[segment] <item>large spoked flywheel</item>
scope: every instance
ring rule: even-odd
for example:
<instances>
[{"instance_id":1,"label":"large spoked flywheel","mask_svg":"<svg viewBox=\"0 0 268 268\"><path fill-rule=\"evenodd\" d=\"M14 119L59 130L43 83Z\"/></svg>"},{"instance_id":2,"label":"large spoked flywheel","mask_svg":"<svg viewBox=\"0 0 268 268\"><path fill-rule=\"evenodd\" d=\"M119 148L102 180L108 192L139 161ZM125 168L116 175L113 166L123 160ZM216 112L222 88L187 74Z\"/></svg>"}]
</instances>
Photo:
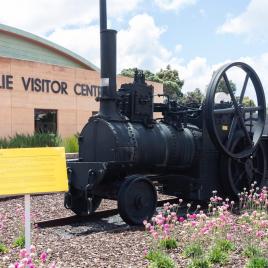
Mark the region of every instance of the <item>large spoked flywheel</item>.
<instances>
[{"instance_id":1,"label":"large spoked flywheel","mask_svg":"<svg viewBox=\"0 0 268 268\"><path fill-rule=\"evenodd\" d=\"M157 196L155 187L150 180L148 180L145 176L137 175L133 175L125 179L120 188L118 195L118 207L119 213L123 220L127 223L131 225L141 225L144 220L149 220L153 215L155 211L157 203Z\"/></svg>"},{"instance_id":2,"label":"large spoked flywheel","mask_svg":"<svg viewBox=\"0 0 268 268\"><path fill-rule=\"evenodd\" d=\"M242 158L250 156L255 150L262 134L265 125L266 109L265 94L259 78L255 71L247 64L240 62L236 62L225 65L215 72L208 87L205 104L205 117L207 127L210 137L219 150L223 152L230 157L235 158ZM243 136L241 140L243 146L240 146L238 150L234 151L232 150L234 142L238 132L242 132ZM240 81L234 82L235 77L241 77Z\"/></svg>"}]
</instances>

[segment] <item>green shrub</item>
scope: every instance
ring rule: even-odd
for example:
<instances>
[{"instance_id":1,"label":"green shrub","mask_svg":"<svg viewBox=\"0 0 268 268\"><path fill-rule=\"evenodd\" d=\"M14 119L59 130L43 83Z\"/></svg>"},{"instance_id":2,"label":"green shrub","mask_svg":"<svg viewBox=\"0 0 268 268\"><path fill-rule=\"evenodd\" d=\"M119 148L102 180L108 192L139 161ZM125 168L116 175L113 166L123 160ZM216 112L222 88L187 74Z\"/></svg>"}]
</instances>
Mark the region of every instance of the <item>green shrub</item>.
<instances>
[{"instance_id":1,"label":"green shrub","mask_svg":"<svg viewBox=\"0 0 268 268\"><path fill-rule=\"evenodd\" d=\"M173 268L175 267L175 263L174 262L168 255L163 252L159 250L152 250L144 257L150 261L150 263L149 267L152 268Z\"/></svg>"},{"instance_id":2,"label":"green shrub","mask_svg":"<svg viewBox=\"0 0 268 268\"><path fill-rule=\"evenodd\" d=\"M0 241L0 253L6 253L8 250L6 246L2 243Z\"/></svg>"},{"instance_id":3,"label":"green shrub","mask_svg":"<svg viewBox=\"0 0 268 268\"><path fill-rule=\"evenodd\" d=\"M249 258L256 257L260 257L262 253L260 249L256 246L252 245L250 245L246 247L243 252L244 255Z\"/></svg>"},{"instance_id":4,"label":"green shrub","mask_svg":"<svg viewBox=\"0 0 268 268\"><path fill-rule=\"evenodd\" d=\"M31 135L27 134L17 134L13 137L5 138L0 139L0 148L23 148L42 147L56 147L60 146L61 142L61 138L58 135L49 133L36 133Z\"/></svg>"},{"instance_id":5,"label":"green shrub","mask_svg":"<svg viewBox=\"0 0 268 268\"><path fill-rule=\"evenodd\" d=\"M159 241L159 247L165 249L174 249L178 247L178 245L176 239L172 238L166 238Z\"/></svg>"},{"instance_id":6,"label":"green shrub","mask_svg":"<svg viewBox=\"0 0 268 268\"><path fill-rule=\"evenodd\" d=\"M20 234L18 238L16 239L15 240L13 244L16 248L17 247L21 248L21 249L25 247L25 238L24 234Z\"/></svg>"},{"instance_id":7,"label":"green shrub","mask_svg":"<svg viewBox=\"0 0 268 268\"><path fill-rule=\"evenodd\" d=\"M68 153L77 153L79 149L78 143L78 139L77 135L74 135L68 138L63 139L62 145L65 147L65 152Z\"/></svg>"},{"instance_id":8,"label":"green shrub","mask_svg":"<svg viewBox=\"0 0 268 268\"><path fill-rule=\"evenodd\" d=\"M186 247L184 251L184 255L188 258L190 257L195 258L200 256L204 253L203 252L202 248L200 244L191 244Z\"/></svg>"},{"instance_id":9,"label":"green shrub","mask_svg":"<svg viewBox=\"0 0 268 268\"><path fill-rule=\"evenodd\" d=\"M214 247L210 253L209 252L209 257L208 257L210 262L212 263L216 263L225 264L228 258L228 255L218 247Z\"/></svg>"},{"instance_id":10,"label":"green shrub","mask_svg":"<svg viewBox=\"0 0 268 268\"><path fill-rule=\"evenodd\" d=\"M189 265L188 268L209 268L210 266L210 262L206 259L200 259L196 258L198 259L193 259Z\"/></svg>"},{"instance_id":11,"label":"green shrub","mask_svg":"<svg viewBox=\"0 0 268 268\"><path fill-rule=\"evenodd\" d=\"M246 268L267 268L268 266L268 259L261 257L254 257L250 259L246 266Z\"/></svg>"}]
</instances>

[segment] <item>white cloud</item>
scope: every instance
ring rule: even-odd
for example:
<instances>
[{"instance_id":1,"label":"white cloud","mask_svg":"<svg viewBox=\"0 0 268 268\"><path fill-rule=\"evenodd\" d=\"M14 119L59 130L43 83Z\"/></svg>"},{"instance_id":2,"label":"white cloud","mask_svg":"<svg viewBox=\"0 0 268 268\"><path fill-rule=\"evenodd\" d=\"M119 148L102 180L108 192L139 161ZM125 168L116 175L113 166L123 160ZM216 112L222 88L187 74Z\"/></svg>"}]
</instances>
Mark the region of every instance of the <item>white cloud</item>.
<instances>
[{"instance_id":1,"label":"white cloud","mask_svg":"<svg viewBox=\"0 0 268 268\"><path fill-rule=\"evenodd\" d=\"M267 14L268 6L268 0L251 0L245 11L239 15L235 17L229 17L222 26L220 26L217 30L218 33L224 33L241 34L245 35L250 38L257 38L260 40L267 39L268 35L267 36L268 28L268 18Z\"/></svg>"},{"instance_id":2,"label":"white cloud","mask_svg":"<svg viewBox=\"0 0 268 268\"><path fill-rule=\"evenodd\" d=\"M268 95L268 79L267 75L268 71L268 52L256 57L242 57L235 59L217 63L218 64L209 64L206 58L197 57L191 60L185 64L182 63L178 64L174 63L172 66L178 69L181 77L185 82L183 88L183 92L194 90L196 88L200 88L204 92L210 81L212 77L213 72L220 68L224 64L235 61L244 62L248 64L255 70L259 77L263 85L267 97ZM243 72L233 72L234 81L244 81L242 76ZM248 92L249 96L253 96L253 92ZM241 91L242 84L237 86Z\"/></svg>"},{"instance_id":3,"label":"white cloud","mask_svg":"<svg viewBox=\"0 0 268 268\"><path fill-rule=\"evenodd\" d=\"M118 70L120 70L124 68L135 67L148 69L154 71L158 70L163 67L163 63L169 62L169 60L172 56L172 52L168 51L161 43L160 40L161 34L165 32L166 29L155 25L154 18L144 13L133 17L129 22L128 27L118 32L117 41L117 48ZM99 25L92 25L90 26L83 27L76 29L69 29L59 28L49 35L48 39L69 49L88 59L94 64L99 66L99 45ZM177 44L177 49L181 49L181 45Z\"/></svg>"},{"instance_id":4,"label":"white cloud","mask_svg":"<svg viewBox=\"0 0 268 268\"><path fill-rule=\"evenodd\" d=\"M229 60L215 64L209 64L207 58L198 56L186 62L181 58L180 51L182 47L180 44L176 44L173 50L168 50L161 42L161 35L167 30L156 25L154 19L147 14L141 14L135 16L130 20L127 28L118 32L118 46L117 51L118 73L122 68L136 67L144 69L148 69L155 72L161 68L165 68L169 63L174 68L178 69L180 76L185 82L183 89L184 92L198 88L204 91L210 81L213 71L217 70L220 66L231 61ZM49 39L83 56L98 66L99 66L99 25L90 25L92 26L82 27L78 29L64 29L60 28L54 31L49 37ZM268 52L256 57L246 57L234 59L238 61L243 61L251 65L257 72L260 76L265 88L268 88L268 57Z\"/></svg>"},{"instance_id":5,"label":"white cloud","mask_svg":"<svg viewBox=\"0 0 268 268\"><path fill-rule=\"evenodd\" d=\"M173 54L169 51L161 44L160 40L161 34L167 29L160 27L156 26L153 18L147 14L142 14L134 16L129 22L129 25L127 29L119 31L118 36L118 55L119 69L130 67L139 67L155 71L156 70L162 67L162 62L166 62L171 56Z\"/></svg>"},{"instance_id":6,"label":"white cloud","mask_svg":"<svg viewBox=\"0 0 268 268\"><path fill-rule=\"evenodd\" d=\"M161 9L166 10L178 10L188 5L193 5L198 1L196 0L155 0L155 2Z\"/></svg>"},{"instance_id":7,"label":"white cloud","mask_svg":"<svg viewBox=\"0 0 268 268\"><path fill-rule=\"evenodd\" d=\"M0 23L20 28L38 34L45 34L50 31L52 31L56 28L63 27L67 25L76 25L76 26L88 24L99 18L99 11L98 0L87 1L85 0L29 0L9 0L7 1L1 1L0 18ZM129 1L121 0L108 0L107 5L108 13L109 17L120 17L128 12L133 11L141 0L133 0Z\"/></svg>"},{"instance_id":8,"label":"white cloud","mask_svg":"<svg viewBox=\"0 0 268 268\"><path fill-rule=\"evenodd\" d=\"M48 38L55 43L67 48L72 51L82 56L98 66L100 61L100 42L99 25L92 25L90 26L83 27L76 29L67 29L59 28L55 30L52 34L50 34Z\"/></svg>"}]
</instances>

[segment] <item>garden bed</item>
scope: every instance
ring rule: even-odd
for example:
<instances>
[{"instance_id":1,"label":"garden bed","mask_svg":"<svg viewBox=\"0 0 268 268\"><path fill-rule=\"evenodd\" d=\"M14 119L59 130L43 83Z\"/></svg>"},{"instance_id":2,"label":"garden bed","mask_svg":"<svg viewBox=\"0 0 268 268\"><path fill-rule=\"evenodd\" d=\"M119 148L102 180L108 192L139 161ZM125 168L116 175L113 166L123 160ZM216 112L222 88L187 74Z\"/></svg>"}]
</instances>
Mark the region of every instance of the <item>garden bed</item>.
<instances>
[{"instance_id":1,"label":"garden bed","mask_svg":"<svg viewBox=\"0 0 268 268\"><path fill-rule=\"evenodd\" d=\"M251 198L249 193L244 193L240 204L242 211L240 215L232 214L233 204L230 200L223 200L215 194L211 201L210 209L206 214L199 208L189 208L189 213L187 219L179 217L175 214L177 207L166 205L150 223L146 223L147 231L140 227L130 227L124 223L118 215L96 221L43 229L33 228L32 241L39 253L49 248L49 256L48 263L55 262L57 267L71 268L77 267L147 267L157 268L186 267L245 267L253 259L267 260L268 254L268 242L267 191L265 190L262 194ZM1 233L1 242L7 247L8 252L0 254L0 267L6 267L17 260L20 249L18 244L14 246L14 241L18 240L22 231L23 205L23 198L0 201L0 214L5 216ZM34 221L38 221L73 215L70 211L65 209L63 205L63 194L32 196L32 216ZM104 201L99 209L108 209L117 207L115 201ZM248 266L261 268L266 266ZM168 239L163 243L164 239Z\"/></svg>"}]
</instances>

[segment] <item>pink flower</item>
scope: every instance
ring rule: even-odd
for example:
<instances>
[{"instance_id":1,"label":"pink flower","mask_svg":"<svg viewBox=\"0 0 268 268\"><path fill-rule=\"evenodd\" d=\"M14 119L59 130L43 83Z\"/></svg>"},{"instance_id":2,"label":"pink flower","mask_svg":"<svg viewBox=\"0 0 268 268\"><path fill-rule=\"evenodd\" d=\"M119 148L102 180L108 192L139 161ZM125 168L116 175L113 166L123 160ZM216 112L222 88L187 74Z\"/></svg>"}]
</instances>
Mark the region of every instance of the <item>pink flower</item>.
<instances>
[{"instance_id":1,"label":"pink flower","mask_svg":"<svg viewBox=\"0 0 268 268\"><path fill-rule=\"evenodd\" d=\"M191 223L192 227L194 227L198 224L197 223L196 221L192 221Z\"/></svg>"},{"instance_id":2,"label":"pink flower","mask_svg":"<svg viewBox=\"0 0 268 268\"><path fill-rule=\"evenodd\" d=\"M262 238L265 234L265 232L263 231L257 231L256 234L257 237Z\"/></svg>"},{"instance_id":3,"label":"pink flower","mask_svg":"<svg viewBox=\"0 0 268 268\"><path fill-rule=\"evenodd\" d=\"M228 232L226 238L227 236L227 240L232 240L232 235L229 233Z\"/></svg>"},{"instance_id":4,"label":"pink flower","mask_svg":"<svg viewBox=\"0 0 268 268\"><path fill-rule=\"evenodd\" d=\"M184 222L185 219L183 217L179 217L178 220L180 222Z\"/></svg>"},{"instance_id":5,"label":"pink flower","mask_svg":"<svg viewBox=\"0 0 268 268\"><path fill-rule=\"evenodd\" d=\"M151 225L150 223L147 223L145 226L146 229L150 229Z\"/></svg>"},{"instance_id":6,"label":"pink flower","mask_svg":"<svg viewBox=\"0 0 268 268\"><path fill-rule=\"evenodd\" d=\"M46 262L47 257L47 253L46 252L42 252L44 253L41 253L40 258L43 263Z\"/></svg>"},{"instance_id":7,"label":"pink flower","mask_svg":"<svg viewBox=\"0 0 268 268\"><path fill-rule=\"evenodd\" d=\"M151 225L149 229L150 232L154 231L154 226ZM48 250L47 253L49 253Z\"/></svg>"},{"instance_id":8,"label":"pink flower","mask_svg":"<svg viewBox=\"0 0 268 268\"><path fill-rule=\"evenodd\" d=\"M169 234L169 230L167 229L165 229L164 232L167 237Z\"/></svg>"},{"instance_id":9,"label":"pink flower","mask_svg":"<svg viewBox=\"0 0 268 268\"><path fill-rule=\"evenodd\" d=\"M145 257L148 253L148 250L146 249L144 249L143 253ZM50 265L50 267L51 267L51 266Z\"/></svg>"},{"instance_id":10,"label":"pink flower","mask_svg":"<svg viewBox=\"0 0 268 268\"><path fill-rule=\"evenodd\" d=\"M164 230L168 230L170 226L168 225L170 224L164 224Z\"/></svg>"},{"instance_id":11,"label":"pink flower","mask_svg":"<svg viewBox=\"0 0 268 268\"><path fill-rule=\"evenodd\" d=\"M30 249L31 253L35 253L36 251L36 247L32 245L31 244Z\"/></svg>"},{"instance_id":12,"label":"pink flower","mask_svg":"<svg viewBox=\"0 0 268 268\"><path fill-rule=\"evenodd\" d=\"M177 215L176 212L171 212L171 216L174 217L178 216Z\"/></svg>"},{"instance_id":13,"label":"pink flower","mask_svg":"<svg viewBox=\"0 0 268 268\"><path fill-rule=\"evenodd\" d=\"M22 258L20 262L24 264L24 265L28 264L28 258L23 258L23 260Z\"/></svg>"},{"instance_id":14,"label":"pink flower","mask_svg":"<svg viewBox=\"0 0 268 268\"><path fill-rule=\"evenodd\" d=\"M197 216L196 214L192 214L191 216L190 214L190 219L194 220L198 217Z\"/></svg>"},{"instance_id":15,"label":"pink flower","mask_svg":"<svg viewBox=\"0 0 268 268\"><path fill-rule=\"evenodd\" d=\"M26 249L21 249L19 254L20 258L25 258L28 254Z\"/></svg>"},{"instance_id":16,"label":"pink flower","mask_svg":"<svg viewBox=\"0 0 268 268\"><path fill-rule=\"evenodd\" d=\"M154 239L158 239L158 233L157 232L153 232L152 235Z\"/></svg>"}]
</instances>

